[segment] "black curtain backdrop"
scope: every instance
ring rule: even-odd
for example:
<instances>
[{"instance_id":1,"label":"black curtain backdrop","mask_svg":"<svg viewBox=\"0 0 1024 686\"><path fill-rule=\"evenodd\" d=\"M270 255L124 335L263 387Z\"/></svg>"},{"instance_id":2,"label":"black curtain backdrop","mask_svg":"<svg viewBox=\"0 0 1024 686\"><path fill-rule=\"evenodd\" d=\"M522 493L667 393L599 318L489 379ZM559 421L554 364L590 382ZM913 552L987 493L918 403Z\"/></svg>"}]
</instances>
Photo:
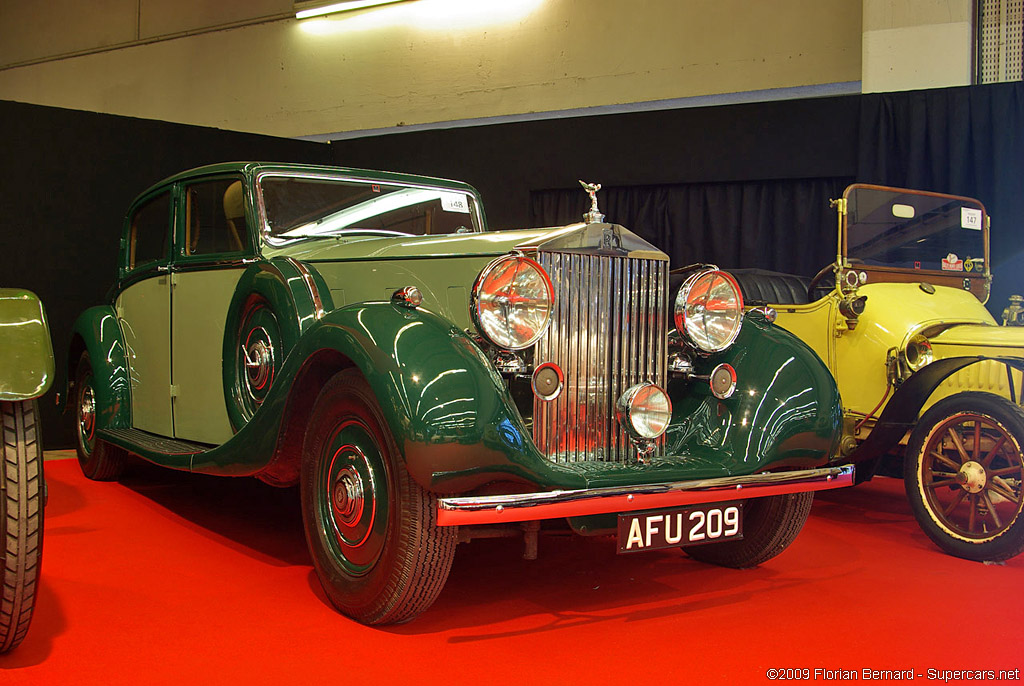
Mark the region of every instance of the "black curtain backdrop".
<instances>
[{"instance_id":1,"label":"black curtain backdrop","mask_svg":"<svg viewBox=\"0 0 1024 686\"><path fill-rule=\"evenodd\" d=\"M824 98L566 118L390 134L333 142L335 164L456 178L474 185L482 194L491 228L512 228L553 223L532 213L532 193L541 189L565 189L585 198L577 179L600 183L606 188L644 187L658 188L664 185L759 182L843 178L856 176L859 96L841 96ZM672 232L686 231L686 226L672 226ZM574 212L570 221L579 221Z\"/></svg>"},{"instance_id":2,"label":"black curtain backdrop","mask_svg":"<svg viewBox=\"0 0 1024 686\"><path fill-rule=\"evenodd\" d=\"M72 323L83 310L101 302L116 276L116 261L123 217L131 200L147 187L171 174L204 164L240 159L260 159L330 163L330 145L146 120L0 101L0 285L30 289L39 295L47 311L59 383L63 380ZM46 449L74 446L72 416L57 414L52 389L40 403Z\"/></svg>"},{"instance_id":3,"label":"black curtain backdrop","mask_svg":"<svg viewBox=\"0 0 1024 686\"><path fill-rule=\"evenodd\" d=\"M840 178L773 181L602 188L598 195L600 207L607 221L624 225L670 255L675 266L712 261L722 267L753 267L800 274L812 275L835 258L836 226L835 212L829 208L829 200L840 197L852 178ZM589 204L589 199L580 189L538 190L531 195L531 221L536 226L556 225L580 221Z\"/></svg>"},{"instance_id":4,"label":"black curtain backdrop","mask_svg":"<svg viewBox=\"0 0 1024 686\"><path fill-rule=\"evenodd\" d=\"M998 318L1011 293L1024 293L1024 83L1019 82L899 93L862 95L859 147L858 177L861 181L970 196L980 199L992 217L991 248L994 278L989 308Z\"/></svg>"},{"instance_id":5,"label":"black curtain backdrop","mask_svg":"<svg viewBox=\"0 0 1024 686\"><path fill-rule=\"evenodd\" d=\"M836 120L832 140L818 148L820 170L842 140L856 142L856 161L847 174L827 177L603 187L599 195L601 208L609 220L624 225L667 252L676 266L704 260L725 267L756 267L810 276L834 257L836 218L827 201L840 196L845 186L855 181L950 193L980 198L992 217L992 268L995 275L988 309L998 318L1012 293L1024 293L1024 83L1007 83L908 92L864 95L857 98L858 118ZM538 226L578 221L590 204L577 184L531 191L530 222ZM745 146L728 151L738 169L752 148ZM803 110L804 118L794 117L797 127L810 126L813 111ZM793 168L793 159L780 160L780 168ZM805 147L776 148L782 150L807 152ZM814 169L814 163L803 162L803 168Z\"/></svg>"}]
</instances>

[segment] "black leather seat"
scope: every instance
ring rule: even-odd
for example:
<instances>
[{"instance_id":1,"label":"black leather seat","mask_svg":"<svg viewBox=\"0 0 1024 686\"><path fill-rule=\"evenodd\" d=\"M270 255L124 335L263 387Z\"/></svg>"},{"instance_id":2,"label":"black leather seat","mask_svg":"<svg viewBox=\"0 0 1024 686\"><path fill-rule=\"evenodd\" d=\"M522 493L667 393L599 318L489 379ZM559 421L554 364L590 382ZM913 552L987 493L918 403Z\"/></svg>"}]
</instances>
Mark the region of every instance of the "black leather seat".
<instances>
[{"instance_id":1,"label":"black leather seat","mask_svg":"<svg viewBox=\"0 0 1024 686\"><path fill-rule=\"evenodd\" d=\"M745 304L775 304L798 305L809 304L808 287L810 279L805 277L759 269L730 269L726 270L735 277L740 287Z\"/></svg>"}]
</instances>

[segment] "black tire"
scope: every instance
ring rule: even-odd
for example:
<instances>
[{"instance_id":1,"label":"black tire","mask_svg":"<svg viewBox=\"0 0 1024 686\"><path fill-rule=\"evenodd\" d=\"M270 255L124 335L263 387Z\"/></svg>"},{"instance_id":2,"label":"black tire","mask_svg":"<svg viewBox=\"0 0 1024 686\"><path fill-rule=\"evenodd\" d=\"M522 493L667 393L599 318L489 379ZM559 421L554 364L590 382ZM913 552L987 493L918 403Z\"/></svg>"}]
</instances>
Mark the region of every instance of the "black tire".
<instances>
[{"instance_id":1,"label":"black tire","mask_svg":"<svg viewBox=\"0 0 1024 686\"><path fill-rule=\"evenodd\" d=\"M85 476L90 479L98 481L110 481L118 479L123 471L127 455L123 449L100 440L96 435L97 413L95 382L88 352L84 352L80 359L76 372L74 388L74 417L76 424L76 449L80 466Z\"/></svg>"},{"instance_id":2,"label":"black tire","mask_svg":"<svg viewBox=\"0 0 1024 686\"><path fill-rule=\"evenodd\" d=\"M428 608L439 594L449 574L457 538L455 527L436 526L436 498L414 482L400 461L398 450L368 383L356 370L350 368L333 376L318 395L304 441L301 486L302 511L307 541L316 572L330 601L339 611L367 625L406 622Z\"/></svg>"},{"instance_id":3,"label":"black tire","mask_svg":"<svg viewBox=\"0 0 1024 686\"><path fill-rule=\"evenodd\" d=\"M911 435L904 460L904 483L912 510L920 526L934 543L951 555L977 561L1001 561L1011 558L1024 551L1024 501L1021 484L1024 479L1024 460L1021 449L1024 444L1024 410L1003 398L989 393L965 392L942 399L924 414Z\"/></svg>"},{"instance_id":4,"label":"black tire","mask_svg":"<svg viewBox=\"0 0 1024 686\"><path fill-rule=\"evenodd\" d=\"M743 521L743 539L725 542L686 547L684 551L692 558L704 562L730 568L742 569L756 566L780 554L794 541L806 522L813 500L813 492L802 492L744 500Z\"/></svg>"},{"instance_id":5,"label":"black tire","mask_svg":"<svg viewBox=\"0 0 1024 686\"><path fill-rule=\"evenodd\" d=\"M2 496L0 500L0 517L2 525L3 556L0 561L0 654L6 653L20 644L28 631L33 614L41 565L43 537L43 466L41 446L38 439L37 409L33 400L13 402L0 402L0 441L3 463L0 467L0 481Z\"/></svg>"}]
</instances>

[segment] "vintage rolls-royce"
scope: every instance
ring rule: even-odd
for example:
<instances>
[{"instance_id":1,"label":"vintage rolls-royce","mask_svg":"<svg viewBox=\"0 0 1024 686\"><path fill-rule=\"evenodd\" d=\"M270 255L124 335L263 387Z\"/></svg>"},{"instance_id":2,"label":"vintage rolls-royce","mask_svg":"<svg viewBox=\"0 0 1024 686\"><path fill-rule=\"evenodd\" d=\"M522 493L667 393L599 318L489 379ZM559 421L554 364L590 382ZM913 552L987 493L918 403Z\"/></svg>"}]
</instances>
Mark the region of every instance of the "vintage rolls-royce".
<instances>
[{"instance_id":1,"label":"vintage rolls-royce","mask_svg":"<svg viewBox=\"0 0 1024 686\"><path fill-rule=\"evenodd\" d=\"M116 479L128 452L169 468L229 476L254 476L274 485L299 485L309 552L326 593L340 611L364 623L404 622L430 606L446 581L456 544L480 536L523 535L527 556L535 556L539 529L566 526L580 534L616 536L623 553L682 545L693 558L736 567L756 565L779 553L795 538L807 516L813 491L852 484L853 467L835 462L842 416L834 380L812 349L756 312L746 313L734 279L716 268L700 264L670 276L668 256L619 225L604 223L595 200L584 222L558 228L488 231L479 195L467 184L425 177L293 164L231 163L191 170L155 184L134 202L125 218L117 278L107 302L84 312L76 324L69 357L81 467L91 479Z\"/></svg>"}]
</instances>

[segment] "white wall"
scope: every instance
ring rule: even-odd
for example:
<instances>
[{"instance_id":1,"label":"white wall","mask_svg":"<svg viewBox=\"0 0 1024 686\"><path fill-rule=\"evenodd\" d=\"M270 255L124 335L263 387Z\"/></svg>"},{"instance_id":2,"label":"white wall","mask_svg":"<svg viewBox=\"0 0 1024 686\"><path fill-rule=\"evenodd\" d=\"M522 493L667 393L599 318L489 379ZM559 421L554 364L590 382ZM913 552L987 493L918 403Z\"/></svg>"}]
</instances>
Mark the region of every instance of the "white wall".
<instances>
[{"instance_id":1,"label":"white wall","mask_svg":"<svg viewBox=\"0 0 1024 686\"><path fill-rule=\"evenodd\" d=\"M862 76L862 0L421 0L301 22L293 18L291 0L51 0L47 2L0 0L0 99L11 100L285 136L301 136L758 91L856 83Z\"/></svg>"},{"instance_id":2,"label":"white wall","mask_svg":"<svg viewBox=\"0 0 1024 686\"><path fill-rule=\"evenodd\" d=\"M974 44L973 1L966 0L864 0L863 29L863 67L862 86L864 92L880 92L967 85L972 82L972 53Z\"/></svg>"}]
</instances>

